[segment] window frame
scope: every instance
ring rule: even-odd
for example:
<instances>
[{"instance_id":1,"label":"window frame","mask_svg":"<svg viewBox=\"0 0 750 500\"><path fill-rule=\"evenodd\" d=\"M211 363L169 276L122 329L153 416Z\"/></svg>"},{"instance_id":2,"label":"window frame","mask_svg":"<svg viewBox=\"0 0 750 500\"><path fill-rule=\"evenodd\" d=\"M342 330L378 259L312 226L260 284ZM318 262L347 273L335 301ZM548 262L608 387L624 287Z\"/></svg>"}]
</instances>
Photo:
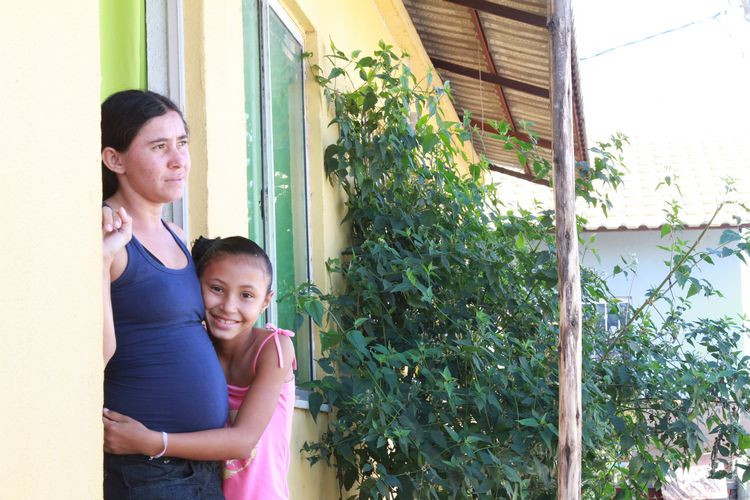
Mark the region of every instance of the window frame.
<instances>
[{"instance_id":1,"label":"window frame","mask_svg":"<svg viewBox=\"0 0 750 500\"><path fill-rule=\"evenodd\" d=\"M632 314L632 296L617 296L615 301L607 301L601 300L594 303L594 310L597 320L597 328L602 328L602 332L610 333L618 330L624 326L630 318L629 314ZM610 324L610 316L612 315L609 311L612 306L617 308L618 312L616 316L617 318L617 324ZM601 320L602 325L598 326Z\"/></svg>"},{"instance_id":2,"label":"window frame","mask_svg":"<svg viewBox=\"0 0 750 500\"><path fill-rule=\"evenodd\" d=\"M183 0L145 0L147 85L148 89L168 97L187 115L185 103L184 53ZM182 197L164 207L163 218L176 224L182 228L186 241L190 241L188 218L188 180L185 184Z\"/></svg>"},{"instance_id":3,"label":"window frame","mask_svg":"<svg viewBox=\"0 0 750 500\"><path fill-rule=\"evenodd\" d=\"M260 90L261 108L260 119L262 176L261 203L260 211L263 222L264 248L271 259L274 268L278 270L276 239L276 211L273 199L276 190L274 173L275 167L273 152L273 128L270 37L271 37L270 21L272 12L298 44L303 54L305 49L305 36L278 0L257 0L260 68ZM304 63L300 60L301 120L301 128L303 143L302 149L304 202L305 256L304 269L306 273L305 281L311 281L313 276L311 211L308 114L307 91L307 78ZM309 373L305 374L304 379L314 380L316 376L315 355L315 340L311 321L307 319L301 330L305 332L305 340L309 347ZM278 325L278 304L274 299L266 312L266 319ZM308 408L307 400L309 392L298 388L295 406L299 408ZM278 292L276 279L279 273L275 272L273 288Z\"/></svg>"}]
</instances>

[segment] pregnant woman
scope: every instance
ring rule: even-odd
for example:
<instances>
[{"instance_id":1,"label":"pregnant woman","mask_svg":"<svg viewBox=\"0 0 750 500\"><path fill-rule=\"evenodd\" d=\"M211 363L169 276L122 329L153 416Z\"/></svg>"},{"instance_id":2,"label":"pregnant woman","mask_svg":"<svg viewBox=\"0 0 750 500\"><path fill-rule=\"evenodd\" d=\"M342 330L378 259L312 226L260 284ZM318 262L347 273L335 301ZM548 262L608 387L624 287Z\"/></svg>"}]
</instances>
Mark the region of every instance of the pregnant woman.
<instances>
[{"instance_id":1,"label":"pregnant woman","mask_svg":"<svg viewBox=\"0 0 750 500\"><path fill-rule=\"evenodd\" d=\"M102 166L104 197L102 222L104 262L103 294L105 307L104 354L106 364L104 388L105 408L134 417L152 429L166 433L182 433L223 427L227 419L228 401L225 377L203 324L204 307L198 277L180 228L161 219L164 205L181 197L190 167L187 126L177 106L168 99L153 92L130 90L113 94L102 105ZM104 453L104 497L108 500L125 498L134 499L218 499L222 498L219 462L201 461L141 455L113 455Z\"/></svg>"}]
</instances>

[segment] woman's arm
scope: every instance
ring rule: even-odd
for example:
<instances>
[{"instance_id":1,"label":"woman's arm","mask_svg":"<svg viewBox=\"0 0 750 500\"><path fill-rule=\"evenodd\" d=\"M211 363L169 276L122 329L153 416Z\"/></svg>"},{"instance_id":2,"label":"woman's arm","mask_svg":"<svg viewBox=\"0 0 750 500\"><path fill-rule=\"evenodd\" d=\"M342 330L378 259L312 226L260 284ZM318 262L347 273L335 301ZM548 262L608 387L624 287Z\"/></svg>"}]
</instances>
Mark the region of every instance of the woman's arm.
<instances>
[{"instance_id":1,"label":"woman's arm","mask_svg":"<svg viewBox=\"0 0 750 500\"><path fill-rule=\"evenodd\" d=\"M103 358L105 367L114 354L116 349L116 341L112 308L110 286L111 285L110 270L111 263L105 261L103 268L103 283L102 288L103 294L102 298L103 302Z\"/></svg>"},{"instance_id":2,"label":"woman's arm","mask_svg":"<svg viewBox=\"0 0 750 500\"><path fill-rule=\"evenodd\" d=\"M258 359L257 370L250 388L245 396L232 427L188 433L169 433L166 456L198 460L221 460L245 458L249 457L268 423L277 405L282 383L291 375L291 366L294 354L291 340L282 336L279 339L282 347L284 366L278 367L278 356L274 342L269 342L264 346ZM105 428L104 447L106 452L120 454L137 453L153 456L159 454L163 450L162 433L148 429L138 422L121 414L105 410L103 419Z\"/></svg>"},{"instance_id":3,"label":"woman's arm","mask_svg":"<svg viewBox=\"0 0 750 500\"><path fill-rule=\"evenodd\" d=\"M132 220L123 207L114 212L109 206L103 206L102 211L103 255L103 283L102 287L103 295L103 357L105 366L114 354L116 345L110 287L112 280L119 276L124 268L123 260L127 259L124 249L132 236Z\"/></svg>"}]
</instances>

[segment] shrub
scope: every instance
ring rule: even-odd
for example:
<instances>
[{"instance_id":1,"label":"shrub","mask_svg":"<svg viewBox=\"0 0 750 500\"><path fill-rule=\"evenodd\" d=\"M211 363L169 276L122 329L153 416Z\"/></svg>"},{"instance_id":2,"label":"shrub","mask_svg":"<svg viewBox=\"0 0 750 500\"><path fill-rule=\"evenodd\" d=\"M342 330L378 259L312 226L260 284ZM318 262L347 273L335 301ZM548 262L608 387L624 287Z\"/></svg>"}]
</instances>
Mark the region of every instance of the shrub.
<instances>
[{"instance_id":1,"label":"shrub","mask_svg":"<svg viewBox=\"0 0 750 500\"><path fill-rule=\"evenodd\" d=\"M389 46L382 44L372 56L348 55L333 47L331 71L317 76L334 111L340 138L325 150L326 174L345 191L352 246L339 258L328 262L329 271L341 278L341 285L326 295L307 285L298 294L299 308L310 313L321 327L322 358L318 361L325 375L311 384L310 408L314 417L324 401L336 412L320 442L304 444L312 464L320 460L334 466L344 489L356 488L361 498L481 498L547 498L555 495L558 386L558 304L553 212L510 210L499 199L483 162L470 164L466 175L455 164L470 133L466 125L446 120L438 103L451 95L449 85L439 89L418 80ZM649 483L658 486L675 466L686 465L711 445L716 463L744 453L750 438L737 422L748 404L750 373L738 346L746 327L726 319L683 322L680 314L689 299L673 300L665 322L653 322L646 306L618 333L596 330L597 317L586 308L583 327L583 492L590 498L613 497L616 485L625 487L621 495L640 494ZM717 293L710 285L689 276L693 265L714 257L742 255L748 251L748 233L730 232L723 250L699 252L675 241L670 277L646 305L665 299L668 288L683 286L693 293ZM615 185L622 179L616 162L623 138L600 145L594 162L581 171L577 190L606 209L608 201L597 194L594 181ZM499 138L542 175L550 166L537 155L535 146L507 136L507 126L498 123ZM584 302L615 301L602 278L584 267L582 274ZM702 435L697 420L703 416L716 439L714 445ZM677 337L705 348L705 357L683 348Z\"/></svg>"}]
</instances>

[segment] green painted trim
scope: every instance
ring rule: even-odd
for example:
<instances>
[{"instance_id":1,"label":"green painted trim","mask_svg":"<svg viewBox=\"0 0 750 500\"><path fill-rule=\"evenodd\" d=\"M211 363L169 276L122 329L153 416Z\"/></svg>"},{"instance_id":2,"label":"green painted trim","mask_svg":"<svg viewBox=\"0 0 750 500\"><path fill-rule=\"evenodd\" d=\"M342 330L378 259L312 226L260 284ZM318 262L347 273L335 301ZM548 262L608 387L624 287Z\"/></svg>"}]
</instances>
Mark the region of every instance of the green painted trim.
<instances>
[{"instance_id":1,"label":"green painted trim","mask_svg":"<svg viewBox=\"0 0 750 500\"><path fill-rule=\"evenodd\" d=\"M122 90L135 88L146 89L147 84L146 21L145 16L145 0L100 0L100 55L101 77L101 98L104 99L113 93Z\"/></svg>"}]
</instances>

